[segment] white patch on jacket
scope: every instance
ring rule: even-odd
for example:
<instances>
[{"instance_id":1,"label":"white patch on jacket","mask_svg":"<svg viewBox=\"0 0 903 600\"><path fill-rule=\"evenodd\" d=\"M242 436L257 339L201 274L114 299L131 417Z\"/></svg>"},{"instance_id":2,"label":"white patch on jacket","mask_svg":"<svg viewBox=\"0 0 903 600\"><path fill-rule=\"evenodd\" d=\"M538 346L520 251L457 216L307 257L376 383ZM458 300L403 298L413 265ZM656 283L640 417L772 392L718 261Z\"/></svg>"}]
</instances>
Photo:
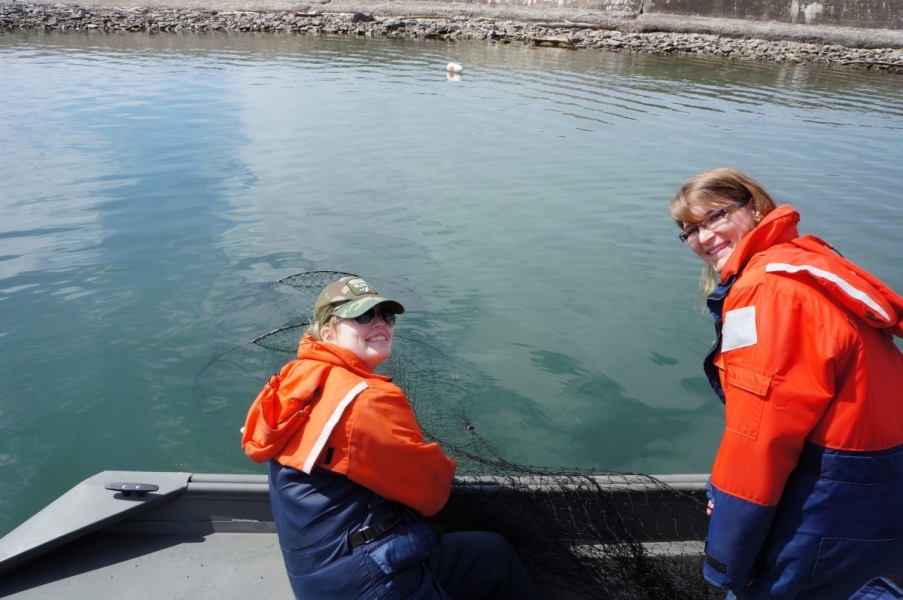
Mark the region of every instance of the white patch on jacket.
<instances>
[{"instance_id":1,"label":"white patch on jacket","mask_svg":"<svg viewBox=\"0 0 903 600\"><path fill-rule=\"evenodd\" d=\"M757 344L756 313L755 305L729 311L725 314L722 332L722 340L721 351L725 352L736 349L751 346Z\"/></svg>"}]
</instances>

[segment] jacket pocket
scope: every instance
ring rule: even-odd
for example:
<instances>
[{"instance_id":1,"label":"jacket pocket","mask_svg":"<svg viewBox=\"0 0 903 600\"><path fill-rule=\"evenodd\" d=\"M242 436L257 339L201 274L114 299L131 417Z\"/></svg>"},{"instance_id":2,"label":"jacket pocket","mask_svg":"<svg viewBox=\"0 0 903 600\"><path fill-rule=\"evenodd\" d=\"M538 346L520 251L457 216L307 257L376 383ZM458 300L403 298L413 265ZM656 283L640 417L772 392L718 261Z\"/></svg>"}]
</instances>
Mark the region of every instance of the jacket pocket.
<instances>
[{"instance_id":1,"label":"jacket pocket","mask_svg":"<svg viewBox=\"0 0 903 600\"><path fill-rule=\"evenodd\" d=\"M726 420L726 428L730 431L753 440L757 438L765 401L773 379L774 374L763 369L735 361L728 361L725 368Z\"/></svg>"}]
</instances>

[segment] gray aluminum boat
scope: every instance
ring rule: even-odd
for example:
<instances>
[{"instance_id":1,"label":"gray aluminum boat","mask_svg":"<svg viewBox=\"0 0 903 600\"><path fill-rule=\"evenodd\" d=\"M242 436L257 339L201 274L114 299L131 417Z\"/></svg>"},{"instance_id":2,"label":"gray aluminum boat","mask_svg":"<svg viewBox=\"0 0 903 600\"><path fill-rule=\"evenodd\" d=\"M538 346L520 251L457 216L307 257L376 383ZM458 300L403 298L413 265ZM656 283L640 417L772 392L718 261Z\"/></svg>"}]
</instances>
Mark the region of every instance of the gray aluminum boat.
<instances>
[{"instance_id":1,"label":"gray aluminum boat","mask_svg":"<svg viewBox=\"0 0 903 600\"><path fill-rule=\"evenodd\" d=\"M172 598L291 598L269 504L266 476L106 471L83 481L0 541L0 598L126 598L130 600ZM600 484L610 496L612 510L629 515L624 521L636 540L662 559L698 563L702 550L700 531L705 531L705 514L700 510L707 475L677 475L656 477L668 487L651 489L640 476L607 477ZM501 514L524 509L507 503L512 494L503 481L484 478L458 478L449 505L438 516L447 523L467 522L467 499L477 493L492 495L491 506ZM546 599L577 598L553 585L543 585ZM556 510L545 501L543 506L528 507L529 511ZM142 494L135 484L157 489ZM543 487L533 478L529 485ZM493 515L482 515L491 522Z\"/></svg>"}]
</instances>

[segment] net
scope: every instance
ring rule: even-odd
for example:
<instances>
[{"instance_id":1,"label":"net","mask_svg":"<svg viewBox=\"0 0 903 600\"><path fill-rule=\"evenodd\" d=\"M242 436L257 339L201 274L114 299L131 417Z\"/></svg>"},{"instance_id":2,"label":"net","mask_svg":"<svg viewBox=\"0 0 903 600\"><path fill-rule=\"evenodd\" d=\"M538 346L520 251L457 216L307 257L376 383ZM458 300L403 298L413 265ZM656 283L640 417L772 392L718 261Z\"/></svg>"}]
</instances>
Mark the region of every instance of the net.
<instances>
[{"instance_id":1,"label":"net","mask_svg":"<svg viewBox=\"0 0 903 600\"><path fill-rule=\"evenodd\" d=\"M547 596L565 599L698 599L723 597L723 593L709 586L701 576L702 541L706 533L705 498L698 481L678 476L656 478L648 475L598 470L538 467L516 464L503 458L485 437L479 424L468 419L454 377L460 370L446 353L423 339L400 332L394 338L392 356L378 368L404 390L413 407L427 440L438 442L459 465L452 498L434 520L446 530L483 530L499 532L510 542ZM252 389L255 394L266 380L294 356L309 318L313 305L322 288L332 280L352 274L332 271L309 271L286 277L241 298L236 306L255 323L281 317L279 326L214 356L196 376L194 393L199 409L212 415L229 411L229 390ZM241 420L244 414L233 409L232 416Z\"/></svg>"}]
</instances>

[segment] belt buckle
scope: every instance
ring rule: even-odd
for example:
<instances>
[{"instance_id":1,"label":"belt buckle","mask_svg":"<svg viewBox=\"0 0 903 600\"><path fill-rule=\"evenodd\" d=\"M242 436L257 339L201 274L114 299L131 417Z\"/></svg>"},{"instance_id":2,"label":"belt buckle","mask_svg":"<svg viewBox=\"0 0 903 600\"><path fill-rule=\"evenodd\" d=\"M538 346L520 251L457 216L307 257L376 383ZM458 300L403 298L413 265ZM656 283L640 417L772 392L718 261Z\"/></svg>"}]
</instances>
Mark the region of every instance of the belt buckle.
<instances>
[{"instance_id":1,"label":"belt buckle","mask_svg":"<svg viewBox=\"0 0 903 600\"><path fill-rule=\"evenodd\" d=\"M371 526L367 526L360 529L358 533L362 535L364 539L364 544L368 544L374 541L379 535L373 531L375 529Z\"/></svg>"}]
</instances>

